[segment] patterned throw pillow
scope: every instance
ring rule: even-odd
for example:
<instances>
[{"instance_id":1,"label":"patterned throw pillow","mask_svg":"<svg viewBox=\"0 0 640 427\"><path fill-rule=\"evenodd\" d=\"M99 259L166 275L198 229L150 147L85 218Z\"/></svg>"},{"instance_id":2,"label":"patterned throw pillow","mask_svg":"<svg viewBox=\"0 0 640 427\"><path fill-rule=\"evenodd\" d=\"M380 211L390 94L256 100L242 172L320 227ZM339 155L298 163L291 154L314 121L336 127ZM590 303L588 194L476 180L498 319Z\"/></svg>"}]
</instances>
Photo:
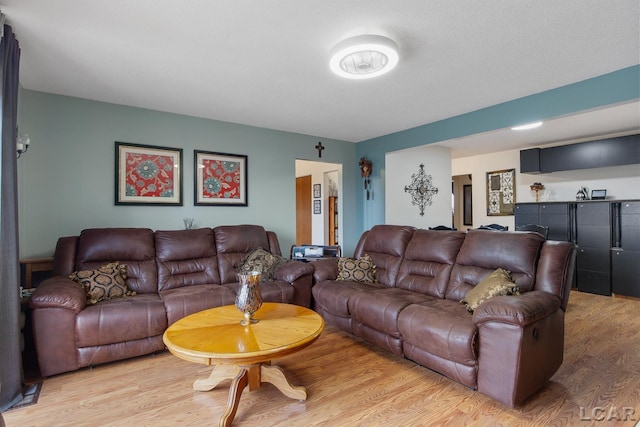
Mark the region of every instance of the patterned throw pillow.
<instances>
[{"instance_id":1,"label":"patterned throw pillow","mask_svg":"<svg viewBox=\"0 0 640 427\"><path fill-rule=\"evenodd\" d=\"M126 276L127 278L126 265L115 262L101 266L96 270L90 270L76 271L71 274L69 278L82 286L86 292L88 305L96 304L101 301L110 299L136 295L136 293L128 288L126 284Z\"/></svg>"},{"instance_id":2,"label":"patterned throw pillow","mask_svg":"<svg viewBox=\"0 0 640 427\"><path fill-rule=\"evenodd\" d=\"M499 268L487 276L472 289L467 294L460 302L466 304L467 310L472 313L481 303L496 296L515 295L520 295L518 287L514 282L509 271Z\"/></svg>"},{"instance_id":3,"label":"patterned throw pillow","mask_svg":"<svg viewBox=\"0 0 640 427\"><path fill-rule=\"evenodd\" d=\"M267 251L261 248L257 248L248 254L242 263L237 269L238 273L253 271L258 271L261 273L260 282L273 281L276 270L288 260L280 256L274 255Z\"/></svg>"},{"instance_id":4,"label":"patterned throw pillow","mask_svg":"<svg viewBox=\"0 0 640 427\"><path fill-rule=\"evenodd\" d=\"M366 254L357 259L342 257L338 259L338 275L337 280L352 281L371 283L376 283L376 267L370 255Z\"/></svg>"}]
</instances>

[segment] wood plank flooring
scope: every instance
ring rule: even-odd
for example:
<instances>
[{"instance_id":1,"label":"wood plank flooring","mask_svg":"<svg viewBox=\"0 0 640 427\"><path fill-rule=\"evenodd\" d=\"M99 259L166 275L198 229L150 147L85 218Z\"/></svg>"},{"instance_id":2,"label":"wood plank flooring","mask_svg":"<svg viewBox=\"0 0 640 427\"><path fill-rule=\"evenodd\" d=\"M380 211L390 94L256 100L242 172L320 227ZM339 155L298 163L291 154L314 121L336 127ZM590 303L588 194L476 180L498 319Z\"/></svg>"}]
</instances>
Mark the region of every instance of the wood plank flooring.
<instances>
[{"instance_id":1,"label":"wood plank flooring","mask_svg":"<svg viewBox=\"0 0 640 427\"><path fill-rule=\"evenodd\" d=\"M572 292L566 316L565 362L545 388L518 408L512 409L429 370L380 350L329 325L316 343L298 353L273 362L287 369L293 384L306 386L309 397L303 402L287 398L269 383L254 391L244 390L234 422L235 426L521 426L609 426L614 425L635 426L640 417L640 301ZM209 392L192 391L193 380L209 376L211 368L181 360L166 352L159 354L113 363L45 379L38 404L4 413L7 427L24 426L190 426L217 425L227 401L228 382Z\"/></svg>"}]
</instances>

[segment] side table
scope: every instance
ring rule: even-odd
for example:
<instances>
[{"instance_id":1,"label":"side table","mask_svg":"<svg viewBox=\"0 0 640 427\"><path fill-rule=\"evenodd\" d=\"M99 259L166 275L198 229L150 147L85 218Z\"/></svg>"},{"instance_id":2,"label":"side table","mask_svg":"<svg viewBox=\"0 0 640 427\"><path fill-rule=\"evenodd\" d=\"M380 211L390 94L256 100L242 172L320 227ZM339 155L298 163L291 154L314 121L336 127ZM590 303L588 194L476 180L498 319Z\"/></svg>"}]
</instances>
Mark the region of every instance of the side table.
<instances>
[{"instance_id":1,"label":"side table","mask_svg":"<svg viewBox=\"0 0 640 427\"><path fill-rule=\"evenodd\" d=\"M20 264L25 268L24 284L24 288L28 289L32 288L33 282L33 272L44 272L51 271L53 267L53 257L47 257L45 258L36 258L24 259L20 260Z\"/></svg>"}]
</instances>

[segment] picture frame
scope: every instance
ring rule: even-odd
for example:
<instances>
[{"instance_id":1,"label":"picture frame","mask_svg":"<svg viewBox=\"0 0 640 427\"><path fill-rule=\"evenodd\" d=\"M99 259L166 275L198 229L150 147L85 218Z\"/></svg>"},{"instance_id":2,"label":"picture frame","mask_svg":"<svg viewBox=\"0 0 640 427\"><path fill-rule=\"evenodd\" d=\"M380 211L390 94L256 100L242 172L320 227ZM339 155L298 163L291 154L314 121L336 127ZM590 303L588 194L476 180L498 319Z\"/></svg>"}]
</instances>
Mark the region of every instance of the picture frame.
<instances>
[{"instance_id":1,"label":"picture frame","mask_svg":"<svg viewBox=\"0 0 640 427\"><path fill-rule=\"evenodd\" d=\"M468 226L473 226L473 217L472 188L472 184L463 185L463 225Z\"/></svg>"},{"instance_id":2,"label":"picture frame","mask_svg":"<svg viewBox=\"0 0 640 427\"><path fill-rule=\"evenodd\" d=\"M486 176L487 180L487 216L503 216L514 215L516 198L515 187L515 169L507 169L490 172L487 172Z\"/></svg>"},{"instance_id":3,"label":"picture frame","mask_svg":"<svg viewBox=\"0 0 640 427\"><path fill-rule=\"evenodd\" d=\"M316 214L321 214L321 200L314 200L313 203L313 213Z\"/></svg>"},{"instance_id":4,"label":"picture frame","mask_svg":"<svg viewBox=\"0 0 640 427\"><path fill-rule=\"evenodd\" d=\"M321 184L317 183L319 184L313 184L313 198L320 198L321 196Z\"/></svg>"},{"instance_id":5,"label":"picture frame","mask_svg":"<svg viewBox=\"0 0 640 427\"><path fill-rule=\"evenodd\" d=\"M194 205L203 206L248 206L248 156L246 155L194 150Z\"/></svg>"},{"instance_id":6,"label":"picture frame","mask_svg":"<svg viewBox=\"0 0 640 427\"><path fill-rule=\"evenodd\" d=\"M182 193L183 178L182 157L182 149L115 141L115 205L147 205L182 206L183 202Z\"/></svg>"}]
</instances>

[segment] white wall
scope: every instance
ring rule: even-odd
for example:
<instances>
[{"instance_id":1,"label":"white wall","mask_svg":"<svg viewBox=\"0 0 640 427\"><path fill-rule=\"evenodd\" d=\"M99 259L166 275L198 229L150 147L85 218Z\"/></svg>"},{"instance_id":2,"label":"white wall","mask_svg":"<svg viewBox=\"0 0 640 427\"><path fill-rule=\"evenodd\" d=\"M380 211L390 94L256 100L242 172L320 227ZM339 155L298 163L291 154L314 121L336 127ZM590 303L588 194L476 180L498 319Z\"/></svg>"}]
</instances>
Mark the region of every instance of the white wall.
<instances>
[{"instance_id":1,"label":"white wall","mask_svg":"<svg viewBox=\"0 0 640 427\"><path fill-rule=\"evenodd\" d=\"M574 201L576 193L581 186L586 186L589 190L596 189L607 189L607 199L640 199L640 165L635 165L557 172L546 174L523 174L519 173L520 165L520 150L511 150L491 154L452 159L452 175L472 174L473 191L473 219L474 229L483 224L494 223L509 226L510 230L514 229L515 223L514 216L486 216L486 173L490 171L516 168L516 199L517 203L530 202L535 202L535 193L530 190L529 186L535 182L540 182L545 186L545 190L540 194L540 201Z\"/></svg>"},{"instance_id":2,"label":"white wall","mask_svg":"<svg viewBox=\"0 0 640 427\"><path fill-rule=\"evenodd\" d=\"M442 225L452 226L451 192L451 179L452 175L450 150L446 147L434 146L424 146L410 149L387 153L385 157L385 216L387 224L410 225L421 228ZM411 184L411 175L419 173L419 164L424 164L425 173L432 176L432 185L438 189L438 193L432 197L432 205L425 206L424 216L420 216L419 207L411 204L411 195L405 191L405 186Z\"/></svg>"},{"instance_id":3,"label":"white wall","mask_svg":"<svg viewBox=\"0 0 640 427\"><path fill-rule=\"evenodd\" d=\"M341 191L342 185L341 181L342 169L342 165L340 164L301 160L296 160L296 178L303 176L311 175L312 179L312 185L317 184L321 184L321 214L312 214L312 242L308 243L315 245L327 245L328 241L326 228L327 224L328 207L327 203L328 199L328 189L325 177L326 173L332 173L332 178L337 183L339 191L338 196L339 212L339 224L342 224L342 202ZM342 240L342 233L340 233L340 240ZM314 199L312 193L312 205ZM313 204L310 211L313 212Z\"/></svg>"}]
</instances>

